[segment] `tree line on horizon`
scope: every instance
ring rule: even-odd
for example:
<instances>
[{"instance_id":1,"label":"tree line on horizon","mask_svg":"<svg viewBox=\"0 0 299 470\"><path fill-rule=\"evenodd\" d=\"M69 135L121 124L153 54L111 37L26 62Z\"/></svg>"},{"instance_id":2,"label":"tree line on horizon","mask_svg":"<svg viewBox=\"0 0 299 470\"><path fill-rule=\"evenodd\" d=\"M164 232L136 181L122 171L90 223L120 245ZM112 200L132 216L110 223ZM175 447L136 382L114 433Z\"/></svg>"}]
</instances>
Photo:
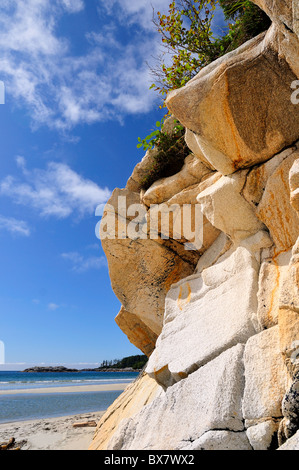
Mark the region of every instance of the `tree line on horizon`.
<instances>
[{"instance_id":1,"label":"tree line on horizon","mask_svg":"<svg viewBox=\"0 0 299 470\"><path fill-rule=\"evenodd\" d=\"M135 355L133 356L129 356L121 359L107 360L102 361L100 368L107 369L105 368L120 369L131 368L136 370L138 369L142 369L146 364L148 360L147 356L145 355Z\"/></svg>"}]
</instances>

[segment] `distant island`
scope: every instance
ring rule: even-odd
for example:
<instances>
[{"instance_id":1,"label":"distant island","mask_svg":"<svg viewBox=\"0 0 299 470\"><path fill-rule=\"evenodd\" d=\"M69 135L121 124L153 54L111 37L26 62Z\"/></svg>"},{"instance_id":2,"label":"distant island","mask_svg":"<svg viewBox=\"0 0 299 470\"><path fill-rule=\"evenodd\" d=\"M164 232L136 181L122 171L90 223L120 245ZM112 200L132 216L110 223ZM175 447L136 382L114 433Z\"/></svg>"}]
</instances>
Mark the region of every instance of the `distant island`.
<instances>
[{"instance_id":1,"label":"distant island","mask_svg":"<svg viewBox=\"0 0 299 470\"><path fill-rule=\"evenodd\" d=\"M37 366L23 370L22 372L27 373L68 373L91 372L121 372L125 371L128 372L132 371L137 372L141 370L146 364L148 360L147 356L143 355L136 355L132 356L126 357L120 360L116 359L112 361L103 361L101 365L97 368L83 369L70 369L63 366L54 366L41 367Z\"/></svg>"}]
</instances>

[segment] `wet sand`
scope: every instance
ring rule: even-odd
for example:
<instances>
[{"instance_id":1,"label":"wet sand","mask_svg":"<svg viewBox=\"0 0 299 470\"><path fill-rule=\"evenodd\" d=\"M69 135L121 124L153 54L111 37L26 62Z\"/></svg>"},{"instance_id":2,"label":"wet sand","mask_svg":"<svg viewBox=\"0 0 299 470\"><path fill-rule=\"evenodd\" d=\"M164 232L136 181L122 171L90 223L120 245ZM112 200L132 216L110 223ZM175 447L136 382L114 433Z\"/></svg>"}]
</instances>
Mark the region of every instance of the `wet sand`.
<instances>
[{"instance_id":1,"label":"wet sand","mask_svg":"<svg viewBox=\"0 0 299 470\"><path fill-rule=\"evenodd\" d=\"M63 393L74 393L83 392L81 393L90 392L113 391L122 391L130 384L126 383L121 383L117 384L111 384L91 385L73 386L44 388L40 388L21 390L10 390L6 391L4 390L0 390L0 395L7 395L30 394L40 394Z\"/></svg>"}]
</instances>

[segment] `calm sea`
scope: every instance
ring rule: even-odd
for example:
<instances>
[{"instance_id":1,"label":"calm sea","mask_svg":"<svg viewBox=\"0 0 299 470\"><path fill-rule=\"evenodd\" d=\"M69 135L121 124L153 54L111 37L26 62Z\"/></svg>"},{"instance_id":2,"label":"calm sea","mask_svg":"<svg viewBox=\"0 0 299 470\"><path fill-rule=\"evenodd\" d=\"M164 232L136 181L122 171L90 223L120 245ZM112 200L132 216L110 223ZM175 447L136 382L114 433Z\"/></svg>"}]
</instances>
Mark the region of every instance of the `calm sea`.
<instances>
[{"instance_id":1,"label":"calm sea","mask_svg":"<svg viewBox=\"0 0 299 470\"><path fill-rule=\"evenodd\" d=\"M21 390L23 393L17 395L3 394L0 395L0 423L23 420L38 419L101 411L106 410L121 393L120 391L98 392L51 393L35 394L25 393L30 389L43 388L50 389L54 387L93 385L125 383L130 383L138 376L138 372L89 372L67 373L38 373L4 372L0 372L0 391Z\"/></svg>"}]
</instances>

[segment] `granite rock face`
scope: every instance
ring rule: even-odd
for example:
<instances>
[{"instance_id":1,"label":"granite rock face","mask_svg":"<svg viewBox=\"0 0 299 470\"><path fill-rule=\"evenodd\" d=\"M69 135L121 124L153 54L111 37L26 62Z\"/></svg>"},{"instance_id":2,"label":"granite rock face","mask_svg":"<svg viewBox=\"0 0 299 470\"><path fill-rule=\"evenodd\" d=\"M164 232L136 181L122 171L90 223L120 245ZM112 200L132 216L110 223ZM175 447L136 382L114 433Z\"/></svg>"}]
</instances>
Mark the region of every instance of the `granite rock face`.
<instances>
[{"instance_id":1,"label":"granite rock face","mask_svg":"<svg viewBox=\"0 0 299 470\"><path fill-rule=\"evenodd\" d=\"M190 376L186 379L168 388L165 393L143 408L140 413L123 422L108 445L108 450L171 449L183 449L211 429L215 430L224 428L240 433L244 428L242 420L241 403L242 391L244 386L243 367L241 359L243 354L243 346L238 345L225 352ZM202 419L194 419L194 409ZM184 426L178 426L179 422L183 422Z\"/></svg>"},{"instance_id":2,"label":"granite rock face","mask_svg":"<svg viewBox=\"0 0 299 470\"><path fill-rule=\"evenodd\" d=\"M185 140L191 153L175 174L154 182L149 188L142 188L143 176L151 171L158 149L150 150L133 171L125 189L115 191L105 210L102 226L107 235L102 242L108 261L112 286L122 305L116 321L132 343L148 355L149 360L142 377L111 406L107 415L100 423L91 448L115 450L275 450L298 450L299 404L299 106L292 96L299 79L298 0L254 0L269 16L273 23L269 30L203 69L184 87L169 94L166 102L171 113L185 128ZM189 215L195 238L201 234L201 244L194 243L181 231L182 211L185 206L198 209L201 216L191 211ZM129 211L124 211L118 197L125 197ZM122 237L112 238L113 227ZM167 132L171 132L172 118L167 125Z\"/></svg>"},{"instance_id":3,"label":"granite rock face","mask_svg":"<svg viewBox=\"0 0 299 470\"><path fill-rule=\"evenodd\" d=\"M279 36L281 32L274 23L267 33L261 35L206 67L184 87L170 93L167 99L167 106L180 122L196 134L197 141L206 160L217 170L226 176L242 168L246 168L267 160L299 139L299 110L290 100L291 85L297 78L291 67L292 58L282 57L282 52L279 48Z\"/></svg>"}]
</instances>

